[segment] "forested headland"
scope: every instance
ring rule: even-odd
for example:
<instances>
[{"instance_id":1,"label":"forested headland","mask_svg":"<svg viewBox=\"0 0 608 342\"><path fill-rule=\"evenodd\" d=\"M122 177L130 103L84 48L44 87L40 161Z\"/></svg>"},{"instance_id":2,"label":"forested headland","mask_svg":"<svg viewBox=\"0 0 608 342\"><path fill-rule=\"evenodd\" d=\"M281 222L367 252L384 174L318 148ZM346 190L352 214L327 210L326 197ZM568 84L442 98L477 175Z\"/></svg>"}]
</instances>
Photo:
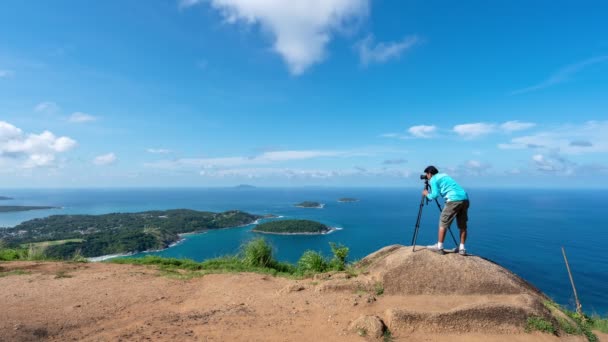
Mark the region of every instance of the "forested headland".
<instances>
[{"instance_id":1,"label":"forested headland","mask_svg":"<svg viewBox=\"0 0 608 342\"><path fill-rule=\"evenodd\" d=\"M179 234L198 232L208 230L235 227L250 224L262 217L239 211L229 211L221 213L206 212L184 209L161 211L151 211L135 213L115 213L100 215L55 215L44 218L29 220L11 228L0 229L0 242L7 248L21 248L34 244L41 245L42 242L65 241L61 243L44 243L44 253L47 257L64 259L71 258L75 255L86 257L93 257L112 254L130 253L167 248L171 244L180 240Z\"/></svg>"}]
</instances>

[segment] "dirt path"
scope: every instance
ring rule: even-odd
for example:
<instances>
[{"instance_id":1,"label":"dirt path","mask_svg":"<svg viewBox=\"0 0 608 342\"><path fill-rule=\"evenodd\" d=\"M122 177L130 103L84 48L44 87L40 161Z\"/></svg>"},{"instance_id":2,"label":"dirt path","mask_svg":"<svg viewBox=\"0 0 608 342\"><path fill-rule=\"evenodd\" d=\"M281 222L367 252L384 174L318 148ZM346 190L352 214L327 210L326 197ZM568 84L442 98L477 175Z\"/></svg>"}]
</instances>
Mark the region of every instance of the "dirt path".
<instances>
[{"instance_id":1,"label":"dirt path","mask_svg":"<svg viewBox=\"0 0 608 342\"><path fill-rule=\"evenodd\" d=\"M304 341L354 341L366 339L347 329L350 323L362 315L385 315L386 310L397 307L422 312L440 312L459 305L478 302L523 303L522 297L515 295L489 296L447 296L443 297L378 295L363 291L332 291L330 287L324 286L325 280L306 279L298 281L256 274L216 274L188 280L177 280L159 276L157 269L141 266L95 263L81 264L14 262L0 264L0 314L0 341L31 341L45 339L55 341L77 340L82 341ZM552 335L514 331L510 334L497 334L488 326L488 331L462 334L424 333L414 331L393 333L392 340L447 341L555 341L560 339ZM579 336L561 340L584 341Z\"/></svg>"}]
</instances>

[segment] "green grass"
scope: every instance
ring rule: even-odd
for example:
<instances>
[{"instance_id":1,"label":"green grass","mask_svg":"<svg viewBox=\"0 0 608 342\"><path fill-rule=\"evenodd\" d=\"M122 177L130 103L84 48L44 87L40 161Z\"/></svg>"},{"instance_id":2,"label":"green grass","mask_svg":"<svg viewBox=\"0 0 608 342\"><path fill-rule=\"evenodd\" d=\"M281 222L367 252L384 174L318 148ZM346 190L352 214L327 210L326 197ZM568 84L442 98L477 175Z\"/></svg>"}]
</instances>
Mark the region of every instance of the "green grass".
<instances>
[{"instance_id":1,"label":"green grass","mask_svg":"<svg viewBox=\"0 0 608 342\"><path fill-rule=\"evenodd\" d=\"M30 272L22 270L12 270L14 271L0 272L0 278L13 275L27 275L31 274Z\"/></svg>"},{"instance_id":2,"label":"green grass","mask_svg":"<svg viewBox=\"0 0 608 342\"><path fill-rule=\"evenodd\" d=\"M382 283L378 282L374 285L374 288L376 295L382 295L384 292L384 288Z\"/></svg>"},{"instance_id":3,"label":"green grass","mask_svg":"<svg viewBox=\"0 0 608 342\"><path fill-rule=\"evenodd\" d=\"M601 318L598 316L592 316L591 319L592 322L591 325L592 330L597 330L604 333L608 333L608 318Z\"/></svg>"},{"instance_id":4,"label":"green grass","mask_svg":"<svg viewBox=\"0 0 608 342\"><path fill-rule=\"evenodd\" d=\"M533 317L528 317L527 321L526 330L528 332L535 331L539 331L552 334L556 334L557 332L556 328L554 327L552 323L547 321L543 317L531 316Z\"/></svg>"},{"instance_id":5,"label":"green grass","mask_svg":"<svg viewBox=\"0 0 608 342\"><path fill-rule=\"evenodd\" d=\"M67 271L63 270L59 270L61 271L57 271L54 278L57 279L68 278L72 278L72 275L68 274Z\"/></svg>"},{"instance_id":6,"label":"green grass","mask_svg":"<svg viewBox=\"0 0 608 342\"><path fill-rule=\"evenodd\" d=\"M349 249L340 245L331 245L334 252L334 258L329 260L319 253L312 251L305 252L296 265L277 261L272 254L272 246L261 237L250 241L241 247L241 252L234 256L228 256L206 260L202 262L186 259L167 258L156 256L147 256L140 258L121 258L109 260L111 263L145 265L155 266L161 271L161 275L177 279L190 279L212 273L224 273L253 272L298 279L318 273L343 269L347 268L345 259Z\"/></svg>"},{"instance_id":7,"label":"green grass","mask_svg":"<svg viewBox=\"0 0 608 342\"><path fill-rule=\"evenodd\" d=\"M262 238L258 238L253 240L252 240L242 247L242 254L243 252L242 262L248 266L253 267L260 267L264 268L271 267L274 262L272 254L272 247Z\"/></svg>"},{"instance_id":8,"label":"green grass","mask_svg":"<svg viewBox=\"0 0 608 342\"><path fill-rule=\"evenodd\" d=\"M598 317L590 317L586 315L580 315L577 313L563 308L554 302L547 301L543 303L549 310L558 310L562 312L575 322L576 327L573 327L571 323L562 318L556 318L561 328L565 333L580 335L585 335L590 342L595 342L599 340L592 330L598 330L604 332L604 330L608 324L608 319L602 319Z\"/></svg>"},{"instance_id":9,"label":"green grass","mask_svg":"<svg viewBox=\"0 0 608 342\"><path fill-rule=\"evenodd\" d=\"M311 250L305 252L298 261L297 266L300 271L304 274L309 274L320 273L324 272L328 270L328 264L324 257L319 253Z\"/></svg>"},{"instance_id":10,"label":"green grass","mask_svg":"<svg viewBox=\"0 0 608 342\"><path fill-rule=\"evenodd\" d=\"M26 261L45 260L49 260L39 248L29 247L31 248L8 248L0 249L0 261L13 261L22 260Z\"/></svg>"},{"instance_id":11,"label":"green grass","mask_svg":"<svg viewBox=\"0 0 608 342\"><path fill-rule=\"evenodd\" d=\"M19 245L23 248L27 248L31 246L39 248L45 248L49 246L52 246L59 245L71 242L82 242L85 240L81 239L67 239L63 240L59 240L49 241L38 242L26 244Z\"/></svg>"}]
</instances>

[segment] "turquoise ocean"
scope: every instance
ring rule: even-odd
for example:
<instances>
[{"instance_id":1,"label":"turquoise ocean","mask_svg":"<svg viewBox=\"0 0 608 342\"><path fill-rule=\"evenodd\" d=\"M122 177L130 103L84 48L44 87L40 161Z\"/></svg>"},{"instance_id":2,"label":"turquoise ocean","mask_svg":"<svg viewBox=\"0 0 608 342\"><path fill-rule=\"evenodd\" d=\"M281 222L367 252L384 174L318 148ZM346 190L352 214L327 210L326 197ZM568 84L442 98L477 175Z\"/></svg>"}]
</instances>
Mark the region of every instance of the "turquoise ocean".
<instances>
[{"instance_id":1,"label":"turquoise ocean","mask_svg":"<svg viewBox=\"0 0 608 342\"><path fill-rule=\"evenodd\" d=\"M1 194L16 199L0 202L0 205L49 205L61 207L57 209L12 213L0 213L0 227L13 226L26 220L58 214L96 214L182 208L210 211L241 210L257 214L273 214L288 218L312 219L342 229L330 234L314 236L288 236L262 235L273 245L276 259L294 263L305 250L317 250L330 256L329 242L342 243L350 248L349 260L359 259L385 246L395 244L410 245L420 202L420 189L410 188L265 188L241 189L237 188L187 189L177 188L172 189L62 189L26 190L4 189ZM605 249L608 244L607 206L602 193L583 190L502 189L468 189L471 200L467 248L470 253L490 259L511 270L530 282L560 304L573 308L573 296L560 247L565 247L584 311L590 314L608 315L608 257ZM244 242L261 235L251 232L253 225L191 235L174 247L158 252L142 253L137 256L150 254L199 260L236 253ZM439 211L435 204L424 206L418 244L424 245L436 242L437 224ZM294 204L306 200L316 201L326 204L323 209L296 208ZM340 203L336 200L342 197L356 197L360 202ZM449 235L446 241L447 248L454 247ZM459 231L453 226L454 235Z\"/></svg>"}]
</instances>

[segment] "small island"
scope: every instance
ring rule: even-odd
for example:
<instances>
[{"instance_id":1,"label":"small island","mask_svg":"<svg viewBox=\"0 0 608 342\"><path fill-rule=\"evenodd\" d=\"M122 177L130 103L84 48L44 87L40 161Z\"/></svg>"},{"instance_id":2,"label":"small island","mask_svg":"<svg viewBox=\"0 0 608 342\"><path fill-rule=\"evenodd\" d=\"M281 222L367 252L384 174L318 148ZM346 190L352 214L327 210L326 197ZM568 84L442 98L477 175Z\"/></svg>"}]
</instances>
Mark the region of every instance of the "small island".
<instances>
[{"instance_id":1,"label":"small island","mask_svg":"<svg viewBox=\"0 0 608 342\"><path fill-rule=\"evenodd\" d=\"M36 210L57 209L59 209L59 207L49 206L0 206L0 213L15 212L27 211Z\"/></svg>"},{"instance_id":2,"label":"small island","mask_svg":"<svg viewBox=\"0 0 608 342\"><path fill-rule=\"evenodd\" d=\"M237 189L256 189L256 187L252 185L246 184L241 184L234 187Z\"/></svg>"},{"instance_id":3,"label":"small island","mask_svg":"<svg viewBox=\"0 0 608 342\"><path fill-rule=\"evenodd\" d=\"M317 202L309 201L305 201L295 205L296 207L305 208L314 208L319 209L324 208L324 204Z\"/></svg>"},{"instance_id":4,"label":"small island","mask_svg":"<svg viewBox=\"0 0 608 342\"><path fill-rule=\"evenodd\" d=\"M343 203L355 202L359 202L359 199L355 198L346 197L338 199L338 202Z\"/></svg>"},{"instance_id":5,"label":"small island","mask_svg":"<svg viewBox=\"0 0 608 342\"><path fill-rule=\"evenodd\" d=\"M0 196L0 200L12 200L15 199L10 197L4 196Z\"/></svg>"},{"instance_id":6,"label":"small island","mask_svg":"<svg viewBox=\"0 0 608 342\"><path fill-rule=\"evenodd\" d=\"M252 232L272 234L291 235L301 235L324 234L329 233L336 230L321 223L309 220L280 220L278 221L273 221L260 224L255 227Z\"/></svg>"}]
</instances>

